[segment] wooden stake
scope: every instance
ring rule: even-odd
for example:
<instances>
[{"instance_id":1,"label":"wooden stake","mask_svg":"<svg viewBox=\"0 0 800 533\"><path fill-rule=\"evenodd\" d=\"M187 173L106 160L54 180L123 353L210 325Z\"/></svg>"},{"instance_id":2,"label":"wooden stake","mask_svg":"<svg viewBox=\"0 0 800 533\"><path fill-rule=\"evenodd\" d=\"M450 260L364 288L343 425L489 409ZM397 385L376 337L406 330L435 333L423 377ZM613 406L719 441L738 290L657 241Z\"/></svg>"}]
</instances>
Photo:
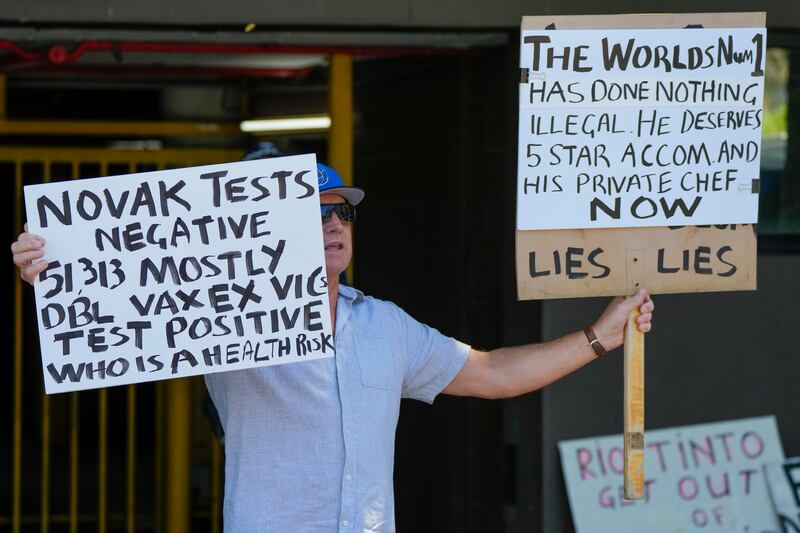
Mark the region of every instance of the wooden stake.
<instances>
[{"instance_id":1,"label":"wooden stake","mask_svg":"<svg viewBox=\"0 0 800 533\"><path fill-rule=\"evenodd\" d=\"M640 312L636 308L628 318L624 342L624 497L631 500L642 499L644 495L644 334L639 331L636 322ZM627 258L628 284L628 292L630 296L639 289L642 281L643 263L643 255L641 250L628 250Z\"/></svg>"}]
</instances>

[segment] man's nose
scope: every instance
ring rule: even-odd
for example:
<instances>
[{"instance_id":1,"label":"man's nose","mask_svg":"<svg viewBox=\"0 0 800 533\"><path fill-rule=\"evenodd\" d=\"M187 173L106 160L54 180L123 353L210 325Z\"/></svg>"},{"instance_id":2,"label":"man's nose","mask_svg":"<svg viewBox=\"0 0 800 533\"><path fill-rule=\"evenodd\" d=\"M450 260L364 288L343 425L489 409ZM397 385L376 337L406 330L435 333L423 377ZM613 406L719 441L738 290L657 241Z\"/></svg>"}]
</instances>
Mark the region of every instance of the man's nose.
<instances>
[{"instance_id":1,"label":"man's nose","mask_svg":"<svg viewBox=\"0 0 800 533\"><path fill-rule=\"evenodd\" d=\"M345 225L338 216L336 212L332 212L330 218L323 225L324 229L340 229Z\"/></svg>"}]
</instances>

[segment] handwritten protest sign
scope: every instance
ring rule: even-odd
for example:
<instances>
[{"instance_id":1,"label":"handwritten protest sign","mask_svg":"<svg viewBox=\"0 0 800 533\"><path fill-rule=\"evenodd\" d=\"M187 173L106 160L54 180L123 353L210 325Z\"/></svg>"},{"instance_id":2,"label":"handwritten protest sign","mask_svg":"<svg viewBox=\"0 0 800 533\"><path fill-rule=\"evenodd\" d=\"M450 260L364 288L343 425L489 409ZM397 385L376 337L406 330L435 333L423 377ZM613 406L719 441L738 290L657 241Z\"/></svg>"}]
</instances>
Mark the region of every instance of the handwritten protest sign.
<instances>
[{"instance_id":1,"label":"handwritten protest sign","mask_svg":"<svg viewBox=\"0 0 800 533\"><path fill-rule=\"evenodd\" d=\"M518 295L520 299L631 294L646 286L652 294L755 289L756 235L746 227L757 221L765 46L764 13L693 14L523 17L520 46L520 90L516 254ZM624 496L633 500L644 498L644 337L635 325L638 309L628 315L624 345Z\"/></svg>"},{"instance_id":2,"label":"handwritten protest sign","mask_svg":"<svg viewBox=\"0 0 800 533\"><path fill-rule=\"evenodd\" d=\"M764 81L765 35L764 28L739 28L546 30L522 29L521 53L522 82L519 87L520 102L517 229L522 230L757 223L759 172Z\"/></svg>"},{"instance_id":3,"label":"handwritten protest sign","mask_svg":"<svg viewBox=\"0 0 800 533\"><path fill-rule=\"evenodd\" d=\"M732 532L770 533L779 531L771 506L766 482L762 469L765 464L783 460L783 451L774 417L760 417L733 421L654 430L648 431L644 500L630 501L622 498L623 453L620 436L612 436L563 441L559 445L562 467L576 531L589 533L694 532Z\"/></svg>"},{"instance_id":4,"label":"handwritten protest sign","mask_svg":"<svg viewBox=\"0 0 800 533\"><path fill-rule=\"evenodd\" d=\"M764 466L764 471L768 484L770 496L780 525L779 531L783 533L800 533L800 457L795 457L780 463L771 463Z\"/></svg>"},{"instance_id":5,"label":"handwritten protest sign","mask_svg":"<svg viewBox=\"0 0 800 533\"><path fill-rule=\"evenodd\" d=\"M333 356L333 348L326 285L315 157L298 156L27 186L24 191L30 231L45 237L48 268L39 276L35 289L46 393L70 391L301 361Z\"/></svg>"},{"instance_id":6,"label":"handwritten protest sign","mask_svg":"<svg viewBox=\"0 0 800 533\"><path fill-rule=\"evenodd\" d=\"M518 164L516 263L518 295L521 300L627 294L629 251L641 252L643 264L637 264L637 281L653 293L752 290L756 288L756 236L751 225L757 215L759 162L763 90L764 13L685 14L523 17L521 32L521 67ZM686 160L673 161L673 154L686 150ZM646 116L657 117L650 130ZM723 184L725 173L737 178Z\"/></svg>"},{"instance_id":7,"label":"handwritten protest sign","mask_svg":"<svg viewBox=\"0 0 800 533\"><path fill-rule=\"evenodd\" d=\"M627 249L642 250L641 284L654 294L755 289L757 248L754 225L734 225L704 227L650 228L526 231L517 233L517 277L520 294L539 299L560 297L613 296L627 293L628 266L625 260Z\"/></svg>"}]
</instances>

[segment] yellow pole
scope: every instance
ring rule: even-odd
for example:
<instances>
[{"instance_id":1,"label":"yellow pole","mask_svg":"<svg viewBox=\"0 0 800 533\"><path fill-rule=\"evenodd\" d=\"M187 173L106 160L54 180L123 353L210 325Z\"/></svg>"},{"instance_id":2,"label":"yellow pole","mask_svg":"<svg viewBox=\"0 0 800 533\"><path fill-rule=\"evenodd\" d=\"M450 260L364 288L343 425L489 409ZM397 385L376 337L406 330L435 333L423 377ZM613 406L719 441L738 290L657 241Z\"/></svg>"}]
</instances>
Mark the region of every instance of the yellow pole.
<instances>
[{"instance_id":1,"label":"yellow pole","mask_svg":"<svg viewBox=\"0 0 800 533\"><path fill-rule=\"evenodd\" d=\"M108 422L108 389L104 388L99 390L98 395L98 509L98 533L105 533L107 526L107 444ZM100 175L103 176L107 175L108 164L107 161L101 161Z\"/></svg>"},{"instance_id":2,"label":"yellow pole","mask_svg":"<svg viewBox=\"0 0 800 533\"><path fill-rule=\"evenodd\" d=\"M48 533L49 529L49 491L50 450L50 405L49 396L43 393L42 398L42 435L41 460L42 464L41 479L41 492L40 496L41 500L40 511L40 529L41 533Z\"/></svg>"},{"instance_id":3,"label":"yellow pole","mask_svg":"<svg viewBox=\"0 0 800 533\"><path fill-rule=\"evenodd\" d=\"M50 473L50 397L43 392L41 399L41 429L42 433L41 450L41 461L42 465L41 474L41 490L40 497L41 501L40 510L40 529L41 533L49 533L49 511ZM51 172L51 161L44 159L44 182L49 183L52 177Z\"/></svg>"},{"instance_id":4,"label":"yellow pole","mask_svg":"<svg viewBox=\"0 0 800 533\"><path fill-rule=\"evenodd\" d=\"M165 402L164 399L165 383L160 381L154 384L155 396L155 408L154 419L155 423L154 432L155 449L154 454L154 464L155 468L154 475L154 529L155 533L159 533L163 530L164 522L163 518L164 484L164 446L165 442L164 433L164 428L166 419L164 409Z\"/></svg>"},{"instance_id":5,"label":"yellow pole","mask_svg":"<svg viewBox=\"0 0 800 533\"><path fill-rule=\"evenodd\" d=\"M105 533L107 524L107 438L108 416L108 389L104 388L99 390L98 395L98 504L98 533Z\"/></svg>"},{"instance_id":6,"label":"yellow pole","mask_svg":"<svg viewBox=\"0 0 800 533\"><path fill-rule=\"evenodd\" d=\"M166 462L165 471L166 495L164 519L163 523L166 531L170 533L190 533L190 503L189 499L190 481L190 460L191 382L189 378L169 380L163 383L163 388L166 392L166 449L171 453L161 455L161 460ZM161 162L157 169L162 170L165 165Z\"/></svg>"},{"instance_id":7,"label":"yellow pole","mask_svg":"<svg viewBox=\"0 0 800 533\"><path fill-rule=\"evenodd\" d=\"M353 111L352 76L352 56L345 54L336 54L331 57L329 84L329 108L331 119L331 126L328 140L329 144L329 164L338 171L347 185L353 185Z\"/></svg>"},{"instance_id":8,"label":"yellow pole","mask_svg":"<svg viewBox=\"0 0 800 533\"><path fill-rule=\"evenodd\" d=\"M79 410L79 403L80 399L78 391L70 394L70 483L69 506L69 513L70 533L77 533L79 528L79 492L79 433L80 429Z\"/></svg>"},{"instance_id":9,"label":"yellow pole","mask_svg":"<svg viewBox=\"0 0 800 533\"><path fill-rule=\"evenodd\" d=\"M79 528L79 462L80 406L80 397L78 392L74 392L70 394L70 481L69 504L69 529L70 533L77 533ZM78 160L72 160L71 167L72 179L79 179L80 166Z\"/></svg>"},{"instance_id":10,"label":"yellow pole","mask_svg":"<svg viewBox=\"0 0 800 533\"><path fill-rule=\"evenodd\" d=\"M128 434L127 451L127 493L126 516L126 529L127 533L135 533L135 499L136 477L136 385L129 385L127 389L128 411L128 425L127 430Z\"/></svg>"},{"instance_id":11,"label":"yellow pole","mask_svg":"<svg viewBox=\"0 0 800 533\"><path fill-rule=\"evenodd\" d=\"M23 302L22 281L19 275L15 271L14 290L14 346L13 427L13 463L12 486L12 531L16 533L20 532L21 520L22 450L22 371L23 335L22 320ZM22 162L18 160L15 164L15 229L21 231L23 224L23 199L22 195L23 187Z\"/></svg>"},{"instance_id":12,"label":"yellow pole","mask_svg":"<svg viewBox=\"0 0 800 533\"><path fill-rule=\"evenodd\" d=\"M169 456L166 460L166 525L165 530L171 533L188 533L190 529L190 506L189 496L190 474L191 381L189 378L170 379L166 384L167 392L167 415L166 426L167 448Z\"/></svg>"},{"instance_id":13,"label":"yellow pole","mask_svg":"<svg viewBox=\"0 0 800 533\"><path fill-rule=\"evenodd\" d=\"M330 166L338 171L346 185L353 185L353 92L352 69L352 56L345 54L334 54L330 59L329 94L329 111L331 118L331 126L328 138L328 159ZM347 278L352 284L353 276L353 268L352 261L347 271Z\"/></svg>"},{"instance_id":14,"label":"yellow pole","mask_svg":"<svg viewBox=\"0 0 800 533\"><path fill-rule=\"evenodd\" d=\"M135 516L136 463L136 396L137 390L136 385L129 385L127 390L128 412L127 475L126 533L134 533L136 525ZM136 163L132 161L128 163L128 169L129 173L136 173ZM160 465L156 463L156 470L160 472ZM157 426L159 422L157 418L156 422Z\"/></svg>"}]
</instances>

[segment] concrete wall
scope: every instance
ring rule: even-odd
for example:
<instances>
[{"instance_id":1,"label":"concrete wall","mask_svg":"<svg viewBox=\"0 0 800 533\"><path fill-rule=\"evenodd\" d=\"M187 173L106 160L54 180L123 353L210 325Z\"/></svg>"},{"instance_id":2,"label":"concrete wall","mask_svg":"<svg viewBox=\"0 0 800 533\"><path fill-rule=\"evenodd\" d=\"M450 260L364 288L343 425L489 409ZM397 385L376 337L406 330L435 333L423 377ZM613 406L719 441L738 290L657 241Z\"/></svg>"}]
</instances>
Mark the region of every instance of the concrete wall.
<instances>
[{"instance_id":1,"label":"concrete wall","mask_svg":"<svg viewBox=\"0 0 800 533\"><path fill-rule=\"evenodd\" d=\"M252 22L271 27L287 25L305 27L311 26L330 27L378 26L412 28L510 28L518 26L521 15L611 13L734 11L768 11L768 25L772 28L797 28L800 20L800 4L780 0L731 0L722 4L709 0L677 0L658 2L644 2L640 0L617 0L613 2L599 3L586 0L545 0L538 2L519 0L475 0L467 2L463 0L343 0L323 2L316 0L296 0L289 2L274 0L238 0L231 2L220 2L216 0L143 0L136 2L121 0L73 0L66 2L59 0L0 0L0 18L8 22L32 24L43 23L68 23L236 26Z\"/></svg>"},{"instance_id":2,"label":"concrete wall","mask_svg":"<svg viewBox=\"0 0 800 533\"><path fill-rule=\"evenodd\" d=\"M800 322L800 258L796 255L763 255L759 257L758 291L752 292L655 296L657 308L653 332L646 339L646 428L656 428L772 414L776 416L787 457L800 455L800 418L798 414L798 378L800 374L800 344L797 339ZM623 373L621 351L616 351L543 391L543 530L549 533L573 531L556 445L561 440L622 432ZM552 338L590 323L606 303L606 299L546 301L543 312L544 338Z\"/></svg>"}]
</instances>

